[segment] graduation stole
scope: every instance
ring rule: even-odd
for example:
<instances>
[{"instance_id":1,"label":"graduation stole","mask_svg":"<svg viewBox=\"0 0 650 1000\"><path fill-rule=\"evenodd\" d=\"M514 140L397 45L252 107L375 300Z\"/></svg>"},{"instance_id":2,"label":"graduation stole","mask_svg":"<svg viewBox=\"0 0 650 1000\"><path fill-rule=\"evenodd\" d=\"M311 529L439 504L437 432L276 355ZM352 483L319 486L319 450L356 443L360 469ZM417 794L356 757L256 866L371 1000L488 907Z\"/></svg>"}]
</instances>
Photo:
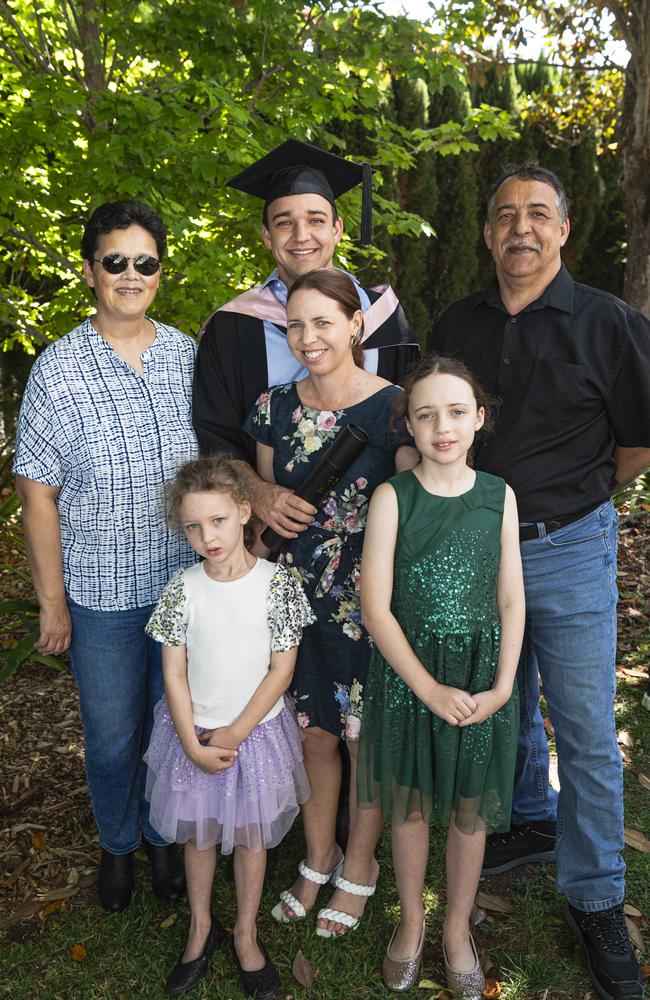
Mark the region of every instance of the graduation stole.
<instances>
[{"instance_id":1,"label":"graduation stole","mask_svg":"<svg viewBox=\"0 0 650 1000\"><path fill-rule=\"evenodd\" d=\"M230 312L245 315L261 321L268 321L281 328L286 328L286 308L276 297L270 288L257 285L222 306L211 315L200 331L201 336L210 319L219 312ZM367 348L378 348L404 344L403 335L399 328L400 324L395 324L395 330L385 331L383 337L375 338L375 343L366 343L400 307L399 300L390 285L383 284L370 289L380 293L380 297L363 313L364 330L361 342Z\"/></svg>"}]
</instances>

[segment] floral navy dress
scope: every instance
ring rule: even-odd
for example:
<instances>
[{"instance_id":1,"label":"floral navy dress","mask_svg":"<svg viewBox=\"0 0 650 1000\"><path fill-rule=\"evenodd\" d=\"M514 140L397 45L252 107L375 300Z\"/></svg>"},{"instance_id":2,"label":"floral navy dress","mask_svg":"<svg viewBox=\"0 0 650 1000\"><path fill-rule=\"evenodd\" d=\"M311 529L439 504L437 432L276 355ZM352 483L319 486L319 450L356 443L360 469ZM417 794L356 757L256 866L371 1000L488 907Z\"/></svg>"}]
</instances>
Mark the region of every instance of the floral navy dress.
<instances>
[{"instance_id":1,"label":"floral navy dress","mask_svg":"<svg viewBox=\"0 0 650 1000\"><path fill-rule=\"evenodd\" d=\"M388 385L361 402L342 410L328 411L314 409L301 404L295 382L268 390L260 396L243 427L250 437L274 449L274 473L277 484L297 490L340 431L350 422L361 427L370 435L370 443L320 504L315 522L295 539L289 541L280 559L301 581L318 621L305 631L298 655L292 691L299 723L304 727L318 727L345 739L357 739L360 731L364 687L370 659L370 641L360 619L360 561L369 502L376 487L394 474L396 448L411 441L404 431L393 429L392 408L401 389Z\"/></svg>"}]
</instances>

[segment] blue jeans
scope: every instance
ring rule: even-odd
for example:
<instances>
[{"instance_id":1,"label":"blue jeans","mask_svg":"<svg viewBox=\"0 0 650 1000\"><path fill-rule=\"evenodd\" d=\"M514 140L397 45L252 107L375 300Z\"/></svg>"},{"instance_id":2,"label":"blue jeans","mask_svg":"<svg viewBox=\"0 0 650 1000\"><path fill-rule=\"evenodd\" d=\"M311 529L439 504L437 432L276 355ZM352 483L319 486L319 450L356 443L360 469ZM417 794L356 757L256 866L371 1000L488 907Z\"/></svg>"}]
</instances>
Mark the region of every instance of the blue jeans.
<instances>
[{"instance_id":1,"label":"blue jeans","mask_svg":"<svg viewBox=\"0 0 650 1000\"><path fill-rule=\"evenodd\" d=\"M616 636L616 579L617 514L609 500L589 515L548 535L540 525L541 537L521 542L526 596L526 629L518 671L521 718L513 808L514 824L558 818L556 887L578 910L599 911L624 901L623 773L614 717ZM548 745L539 706L539 673L555 733L561 791L558 797L548 782Z\"/></svg>"},{"instance_id":2,"label":"blue jeans","mask_svg":"<svg viewBox=\"0 0 650 1000\"><path fill-rule=\"evenodd\" d=\"M102 612L83 607L68 600L72 624L71 660L73 673L78 687L84 733L86 774L101 846L114 854L126 854L139 846L141 834L155 846L166 843L150 825L144 792L146 768L141 761L150 739L153 722L153 709L163 692L161 646L145 635L144 628L153 610L153 606L124 611Z\"/></svg>"}]
</instances>

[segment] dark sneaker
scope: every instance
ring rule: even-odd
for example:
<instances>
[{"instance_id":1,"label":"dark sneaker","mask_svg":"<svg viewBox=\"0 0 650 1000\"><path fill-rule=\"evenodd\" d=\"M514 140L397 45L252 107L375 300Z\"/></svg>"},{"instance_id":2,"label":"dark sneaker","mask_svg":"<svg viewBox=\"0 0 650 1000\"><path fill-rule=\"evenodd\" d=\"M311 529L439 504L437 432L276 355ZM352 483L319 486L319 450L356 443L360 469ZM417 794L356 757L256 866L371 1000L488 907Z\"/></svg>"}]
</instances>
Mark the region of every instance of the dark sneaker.
<instances>
[{"instance_id":1,"label":"dark sneaker","mask_svg":"<svg viewBox=\"0 0 650 1000\"><path fill-rule=\"evenodd\" d=\"M555 847L556 823L540 821L522 825L512 825L510 831L502 834L493 834L487 837L486 847L481 876L496 875L526 864L555 862Z\"/></svg>"},{"instance_id":2,"label":"dark sneaker","mask_svg":"<svg viewBox=\"0 0 650 1000\"><path fill-rule=\"evenodd\" d=\"M600 997L609 1000L642 1000L643 992L639 965L626 928L623 906L619 905L599 912L582 912L566 902L563 911L565 920L577 939L585 948L587 965L593 986Z\"/></svg>"}]
</instances>

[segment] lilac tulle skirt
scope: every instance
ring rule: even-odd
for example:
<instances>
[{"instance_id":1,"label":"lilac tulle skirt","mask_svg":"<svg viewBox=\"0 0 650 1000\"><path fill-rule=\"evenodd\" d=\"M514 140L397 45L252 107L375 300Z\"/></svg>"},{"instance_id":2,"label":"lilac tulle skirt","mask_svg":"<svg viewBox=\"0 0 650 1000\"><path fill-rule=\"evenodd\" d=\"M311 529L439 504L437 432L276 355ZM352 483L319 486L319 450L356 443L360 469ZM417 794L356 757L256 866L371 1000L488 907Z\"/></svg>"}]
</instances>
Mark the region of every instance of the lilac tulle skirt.
<instances>
[{"instance_id":1,"label":"lilac tulle skirt","mask_svg":"<svg viewBox=\"0 0 650 1000\"><path fill-rule=\"evenodd\" d=\"M165 840L178 843L193 842L202 850L221 843L221 854L230 854L235 846L244 846L253 851L275 847L287 833L299 811L299 806L309 798L309 785L303 762L300 730L292 709L286 705L277 716L257 726L238 748L238 755L230 768L215 774L206 774L186 757L179 740L164 696L154 709L154 728L144 760L148 767L145 793L150 805L150 823ZM198 736L206 731L197 726Z\"/></svg>"}]
</instances>

